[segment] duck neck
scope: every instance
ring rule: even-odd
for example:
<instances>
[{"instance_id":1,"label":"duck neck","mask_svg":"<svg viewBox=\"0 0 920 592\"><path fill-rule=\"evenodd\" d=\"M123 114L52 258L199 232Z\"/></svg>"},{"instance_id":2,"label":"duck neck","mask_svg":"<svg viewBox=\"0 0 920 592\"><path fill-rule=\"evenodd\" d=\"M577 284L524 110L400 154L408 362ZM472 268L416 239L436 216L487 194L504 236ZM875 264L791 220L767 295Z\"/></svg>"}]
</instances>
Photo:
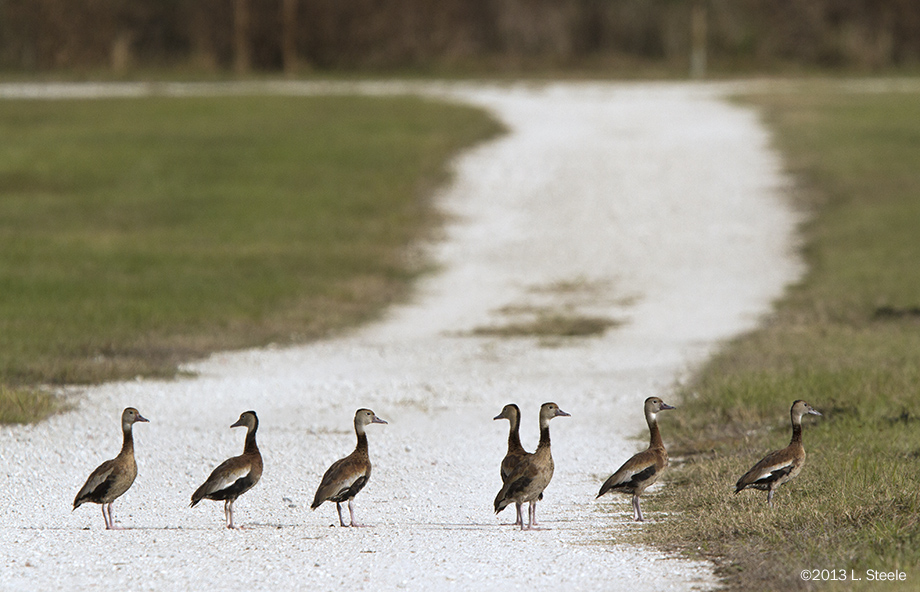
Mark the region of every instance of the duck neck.
<instances>
[{"instance_id":1,"label":"duck neck","mask_svg":"<svg viewBox=\"0 0 920 592\"><path fill-rule=\"evenodd\" d=\"M510 428L508 440L508 451L514 451L523 450L523 446L522 446L519 433L520 427L520 415L514 415L510 421Z\"/></svg>"},{"instance_id":2,"label":"duck neck","mask_svg":"<svg viewBox=\"0 0 920 592\"><path fill-rule=\"evenodd\" d=\"M538 446L538 450L540 449L549 448L551 443L550 440L549 421L547 420L541 422L540 427L540 438Z\"/></svg>"},{"instance_id":3,"label":"duck neck","mask_svg":"<svg viewBox=\"0 0 920 592\"><path fill-rule=\"evenodd\" d=\"M257 445L256 438L256 434L258 427L257 422L252 428L247 431L247 435L245 440L244 449L244 454L250 454L259 453L259 449Z\"/></svg>"},{"instance_id":4,"label":"duck neck","mask_svg":"<svg viewBox=\"0 0 920 592\"><path fill-rule=\"evenodd\" d=\"M802 433L801 416L792 415L792 436L790 444L802 444Z\"/></svg>"},{"instance_id":5,"label":"duck neck","mask_svg":"<svg viewBox=\"0 0 920 592\"><path fill-rule=\"evenodd\" d=\"M368 442L364 427L363 425L356 423L355 426L356 438L357 436L356 452L363 452L366 454L368 450Z\"/></svg>"},{"instance_id":6,"label":"duck neck","mask_svg":"<svg viewBox=\"0 0 920 592\"><path fill-rule=\"evenodd\" d=\"M647 414L646 417L650 433L650 441L649 448L663 448L663 441L661 437L655 414Z\"/></svg>"},{"instance_id":7,"label":"duck neck","mask_svg":"<svg viewBox=\"0 0 920 592\"><path fill-rule=\"evenodd\" d=\"M123 424L123 444L120 455L133 455L134 451L134 445L132 428L132 424L128 423L129 424Z\"/></svg>"}]
</instances>

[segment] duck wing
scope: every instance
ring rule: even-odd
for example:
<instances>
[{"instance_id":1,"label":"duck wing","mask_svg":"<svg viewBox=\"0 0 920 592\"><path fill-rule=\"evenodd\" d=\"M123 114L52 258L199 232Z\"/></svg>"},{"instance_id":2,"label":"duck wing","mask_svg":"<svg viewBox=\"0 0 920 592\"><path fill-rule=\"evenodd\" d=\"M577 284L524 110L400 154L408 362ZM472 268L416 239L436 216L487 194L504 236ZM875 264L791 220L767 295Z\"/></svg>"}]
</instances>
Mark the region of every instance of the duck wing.
<instances>
[{"instance_id":1,"label":"duck wing","mask_svg":"<svg viewBox=\"0 0 920 592\"><path fill-rule=\"evenodd\" d=\"M649 449L636 454L628 460L613 474L605 481L596 497L598 498L611 491L617 491L627 493L633 493L640 487L650 485L656 478L662 466L659 456L654 450Z\"/></svg>"},{"instance_id":2,"label":"duck wing","mask_svg":"<svg viewBox=\"0 0 920 592\"><path fill-rule=\"evenodd\" d=\"M736 484L736 494L746 487L761 488L769 487L770 483L777 481L790 474L799 463L799 459L790 453L789 448L772 452L765 457L740 478Z\"/></svg>"},{"instance_id":3,"label":"duck wing","mask_svg":"<svg viewBox=\"0 0 920 592\"><path fill-rule=\"evenodd\" d=\"M503 483L508 481L516 468L532 454L522 451L519 452L509 452L504 458L501 464L501 470L500 470Z\"/></svg>"},{"instance_id":4,"label":"duck wing","mask_svg":"<svg viewBox=\"0 0 920 592\"><path fill-rule=\"evenodd\" d=\"M117 466L116 459L111 459L103 463L92 472L83 486L79 491L74 500L74 509L86 502L90 502L101 503L102 498L106 495L115 481L116 471Z\"/></svg>"},{"instance_id":5,"label":"duck wing","mask_svg":"<svg viewBox=\"0 0 920 592\"><path fill-rule=\"evenodd\" d=\"M371 470L370 462L364 458L359 458L351 455L333 463L325 473L315 495L311 509L316 509L325 501L330 500L340 502L355 496L366 484L369 479Z\"/></svg>"},{"instance_id":6,"label":"duck wing","mask_svg":"<svg viewBox=\"0 0 920 592\"><path fill-rule=\"evenodd\" d=\"M258 480L258 476L253 478L253 463L251 459L244 455L230 458L219 465L212 472L207 479L192 495L190 507L194 507L198 502L205 498L220 500L238 496L252 487Z\"/></svg>"},{"instance_id":7,"label":"duck wing","mask_svg":"<svg viewBox=\"0 0 920 592\"><path fill-rule=\"evenodd\" d=\"M505 482L495 499L494 504L495 512L498 513L509 504L526 496L540 474L540 469L532 460L533 456L531 455L521 461Z\"/></svg>"}]
</instances>

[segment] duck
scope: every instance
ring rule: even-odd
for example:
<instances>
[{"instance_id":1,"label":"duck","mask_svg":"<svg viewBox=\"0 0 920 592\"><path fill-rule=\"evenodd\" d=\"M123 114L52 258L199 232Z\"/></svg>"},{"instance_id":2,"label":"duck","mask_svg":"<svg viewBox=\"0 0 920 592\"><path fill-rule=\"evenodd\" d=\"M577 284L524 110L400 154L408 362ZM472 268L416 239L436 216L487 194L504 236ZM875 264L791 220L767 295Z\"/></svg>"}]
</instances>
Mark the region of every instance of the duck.
<instances>
[{"instance_id":1,"label":"duck","mask_svg":"<svg viewBox=\"0 0 920 592\"><path fill-rule=\"evenodd\" d=\"M549 424L553 418L563 416L567 417L571 415L562 410L553 401L542 404L539 416L540 436L539 444L535 452L520 459L517 465L504 482L494 501L494 508L496 515L513 502L517 506L521 530L526 530L520 511L523 502L529 503L527 531L537 528L536 511L536 503L551 480L554 472L554 464L551 454L551 446Z\"/></svg>"},{"instance_id":2,"label":"duck","mask_svg":"<svg viewBox=\"0 0 920 592\"><path fill-rule=\"evenodd\" d=\"M650 442L647 449L636 454L629 459L602 484L596 499L611 491L632 495L633 519L640 522L644 521L640 504L640 495L658 479L669 463L668 454L661 437L657 421L657 415L660 411L676 409L658 397L648 397L644 403L644 412L650 435Z\"/></svg>"},{"instance_id":3,"label":"duck","mask_svg":"<svg viewBox=\"0 0 920 592\"><path fill-rule=\"evenodd\" d=\"M521 412L518 405L511 403L504 406L500 414L494 417L493 420L508 419L510 424L507 452L500 465L500 473L503 484L505 483L521 460L530 455L522 446L519 433ZM513 525L518 526L522 524L522 504L516 502L516 521ZM539 500L543 499L544 494L540 493Z\"/></svg>"},{"instance_id":4,"label":"duck","mask_svg":"<svg viewBox=\"0 0 920 592\"><path fill-rule=\"evenodd\" d=\"M263 471L263 460L256 441L256 434L260 423L255 411L250 410L242 413L237 421L229 427L246 427L247 431L243 453L224 461L214 469L204 483L192 494L190 507L194 507L203 499L223 501L227 529L239 528L234 524L233 504L242 494L248 491L258 483Z\"/></svg>"},{"instance_id":5,"label":"duck","mask_svg":"<svg viewBox=\"0 0 920 592\"><path fill-rule=\"evenodd\" d=\"M792 427L792 436L789 445L782 449L771 452L757 463L737 481L735 490L736 494L747 488L767 491L767 503L771 509L773 505L773 496L776 488L796 477L800 472L804 464L806 456L802 441L802 417L807 414L822 416L811 405L803 400L795 400L792 405L790 411Z\"/></svg>"},{"instance_id":6,"label":"duck","mask_svg":"<svg viewBox=\"0 0 920 592\"><path fill-rule=\"evenodd\" d=\"M493 420L498 420L505 419L509 420L510 427L507 452L501 463L500 470L502 481L505 482L522 458L530 454L522 446L519 433L520 427L520 419L521 415L519 406L512 403L504 406L500 414L494 417Z\"/></svg>"},{"instance_id":7,"label":"duck","mask_svg":"<svg viewBox=\"0 0 920 592\"><path fill-rule=\"evenodd\" d=\"M357 410L354 417L354 427L357 438L356 448L351 454L333 463L324 474L311 505L311 510L315 510L326 501L334 501L336 505L340 526L347 526L343 520L341 504L347 501L350 518L350 526L355 527L361 526L355 521L354 510L354 498L366 485L370 477L372 467L368 452L368 442L364 427L371 424L387 424L387 422L379 417L370 409L363 408Z\"/></svg>"},{"instance_id":8,"label":"duck","mask_svg":"<svg viewBox=\"0 0 920 592\"><path fill-rule=\"evenodd\" d=\"M121 527L116 526L112 507L115 500L125 493L132 485L137 475L137 467L134 454L134 445L132 429L134 423L149 422L135 407L128 407L123 410L121 418L123 437L123 445L118 455L113 459L105 461L94 470L76 496L73 503L73 511L86 502L101 504L106 530L120 530Z\"/></svg>"}]
</instances>

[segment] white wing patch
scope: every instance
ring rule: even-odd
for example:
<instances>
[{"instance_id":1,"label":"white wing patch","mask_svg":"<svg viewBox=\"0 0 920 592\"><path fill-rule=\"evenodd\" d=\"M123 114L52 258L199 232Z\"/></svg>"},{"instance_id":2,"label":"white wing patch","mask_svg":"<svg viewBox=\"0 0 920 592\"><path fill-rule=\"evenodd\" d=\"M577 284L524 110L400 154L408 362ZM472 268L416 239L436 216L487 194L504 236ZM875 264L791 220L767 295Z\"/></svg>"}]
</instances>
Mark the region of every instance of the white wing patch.
<instances>
[{"instance_id":1,"label":"white wing patch","mask_svg":"<svg viewBox=\"0 0 920 592\"><path fill-rule=\"evenodd\" d=\"M768 467L764 467L760 472L754 481L758 481L769 478L773 475L774 472L783 470L784 469L790 469L794 463L791 461L787 461L785 462L777 463Z\"/></svg>"},{"instance_id":2,"label":"white wing patch","mask_svg":"<svg viewBox=\"0 0 920 592\"><path fill-rule=\"evenodd\" d=\"M355 475L344 477L336 483L337 490L333 497L341 494L353 487L360 479L364 478L365 475L363 473Z\"/></svg>"},{"instance_id":3,"label":"white wing patch","mask_svg":"<svg viewBox=\"0 0 920 592\"><path fill-rule=\"evenodd\" d=\"M210 493L222 490L234 484L239 479L245 477L250 473L251 467L247 465L233 469L222 475L213 482L210 488Z\"/></svg>"}]
</instances>

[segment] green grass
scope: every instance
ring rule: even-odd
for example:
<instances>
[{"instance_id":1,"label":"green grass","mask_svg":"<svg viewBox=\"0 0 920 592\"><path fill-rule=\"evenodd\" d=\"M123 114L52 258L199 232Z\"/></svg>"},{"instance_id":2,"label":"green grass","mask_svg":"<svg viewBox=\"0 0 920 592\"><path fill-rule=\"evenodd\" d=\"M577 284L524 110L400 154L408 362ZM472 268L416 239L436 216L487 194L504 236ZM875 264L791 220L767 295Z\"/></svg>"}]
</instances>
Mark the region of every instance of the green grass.
<instances>
[{"instance_id":1,"label":"green grass","mask_svg":"<svg viewBox=\"0 0 920 592\"><path fill-rule=\"evenodd\" d=\"M49 409L37 401L34 413L6 413L8 399L28 397L33 385L90 383L136 376L173 376L178 363L211 351L313 339L366 320L403 294L426 263L410 249L439 222L429 200L435 188L446 180L448 159L462 148L499 133L499 125L479 110L415 98L289 97L154 98L2 102L0 110L0 350L0 423L41 418Z\"/></svg>"},{"instance_id":2,"label":"green grass","mask_svg":"<svg viewBox=\"0 0 920 592\"><path fill-rule=\"evenodd\" d=\"M920 305L920 97L914 94L851 94L810 90L748 99L762 109L799 187L797 200L811 215L804 231L809 272L801 284L792 288L763 328L734 342L685 388L683 405L664 431L673 455L685 457L670 473L671 485L649 502L651 508L680 512L654 524L642 535L644 540L714 558L729 588L755 590L825 587L820 583L805 584L798 575L805 569L855 570L864 581L833 584L842 589L915 590L920 576L920 317L910 312ZM767 452L787 445L789 438L789 406L798 397L808 401L825 416L804 418L804 443L809 457L800 477L778 489L770 512L763 492L732 493L735 480ZM907 582L868 582L866 569L906 571Z\"/></svg>"}]
</instances>

